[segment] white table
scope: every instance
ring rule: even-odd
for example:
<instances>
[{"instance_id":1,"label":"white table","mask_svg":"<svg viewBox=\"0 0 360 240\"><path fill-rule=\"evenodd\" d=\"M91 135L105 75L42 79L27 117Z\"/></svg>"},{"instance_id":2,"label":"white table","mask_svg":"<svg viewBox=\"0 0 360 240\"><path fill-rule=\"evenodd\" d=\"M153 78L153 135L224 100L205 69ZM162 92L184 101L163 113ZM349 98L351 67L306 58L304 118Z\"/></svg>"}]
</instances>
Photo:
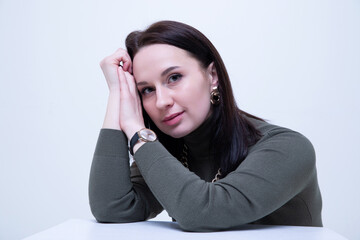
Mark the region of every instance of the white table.
<instances>
[{"instance_id":1,"label":"white table","mask_svg":"<svg viewBox=\"0 0 360 240\"><path fill-rule=\"evenodd\" d=\"M309 227L281 226L248 225L229 231L199 233L189 232L185 232L180 229L177 223L170 222L150 221L133 223L119 224L102 224L98 223L94 220L72 219L49 229L26 238L23 240L62 240L66 239L71 240L145 240L178 240L197 239L195 240L209 239L214 240L219 239L223 240L232 239L242 239L251 240L255 239L278 240L344 240L347 239L327 228Z\"/></svg>"}]
</instances>

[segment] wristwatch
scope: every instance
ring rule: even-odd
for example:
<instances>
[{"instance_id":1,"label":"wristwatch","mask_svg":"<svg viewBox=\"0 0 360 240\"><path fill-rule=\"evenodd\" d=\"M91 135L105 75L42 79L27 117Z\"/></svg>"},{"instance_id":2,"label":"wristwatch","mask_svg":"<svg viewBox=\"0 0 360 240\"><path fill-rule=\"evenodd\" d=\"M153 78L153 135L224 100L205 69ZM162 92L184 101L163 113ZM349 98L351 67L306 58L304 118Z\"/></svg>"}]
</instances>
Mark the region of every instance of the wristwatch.
<instances>
[{"instance_id":1,"label":"wristwatch","mask_svg":"<svg viewBox=\"0 0 360 240\"><path fill-rule=\"evenodd\" d=\"M130 148L129 146L130 154L133 155L134 155L133 149L136 144L140 141L147 142L152 142L156 140L157 139L157 135L152 130L145 128L143 128L134 134L130 141Z\"/></svg>"}]
</instances>

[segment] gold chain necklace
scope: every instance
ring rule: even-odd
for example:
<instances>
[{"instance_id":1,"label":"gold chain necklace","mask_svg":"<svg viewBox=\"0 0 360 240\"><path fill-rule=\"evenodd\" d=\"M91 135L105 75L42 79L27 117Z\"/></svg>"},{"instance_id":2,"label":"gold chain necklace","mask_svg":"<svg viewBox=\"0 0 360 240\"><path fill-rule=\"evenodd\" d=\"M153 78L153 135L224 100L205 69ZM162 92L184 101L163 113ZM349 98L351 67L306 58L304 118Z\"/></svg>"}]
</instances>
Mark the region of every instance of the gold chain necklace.
<instances>
[{"instance_id":1,"label":"gold chain necklace","mask_svg":"<svg viewBox=\"0 0 360 240\"><path fill-rule=\"evenodd\" d=\"M187 168L189 169L188 160L188 148L186 144L184 144L183 147L183 149L180 160L183 165ZM221 175L221 169L220 167L215 175L214 179L211 182L213 183L219 180Z\"/></svg>"}]
</instances>

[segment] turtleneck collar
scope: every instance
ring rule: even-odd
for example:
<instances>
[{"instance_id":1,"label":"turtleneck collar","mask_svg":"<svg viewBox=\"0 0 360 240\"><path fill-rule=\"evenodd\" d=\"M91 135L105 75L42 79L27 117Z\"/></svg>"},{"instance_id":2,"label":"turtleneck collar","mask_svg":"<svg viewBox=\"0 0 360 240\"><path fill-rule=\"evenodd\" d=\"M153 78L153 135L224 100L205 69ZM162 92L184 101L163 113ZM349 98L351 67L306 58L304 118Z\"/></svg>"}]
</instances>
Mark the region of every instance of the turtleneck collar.
<instances>
[{"instance_id":1,"label":"turtleneck collar","mask_svg":"<svg viewBox=\"0 0 360 240\"><path fill-rule=\"evenodd\" d=\"M188 135L184 137L184 141L187 146L188 146L190 155L192 161L201 160L205 158L209 159L208 158L212 156L214 151L211 148L211 135L213 130L211 124L212 126L211 121L212 117L210 115L198 128Z\"/></svg>"}]
</instances>

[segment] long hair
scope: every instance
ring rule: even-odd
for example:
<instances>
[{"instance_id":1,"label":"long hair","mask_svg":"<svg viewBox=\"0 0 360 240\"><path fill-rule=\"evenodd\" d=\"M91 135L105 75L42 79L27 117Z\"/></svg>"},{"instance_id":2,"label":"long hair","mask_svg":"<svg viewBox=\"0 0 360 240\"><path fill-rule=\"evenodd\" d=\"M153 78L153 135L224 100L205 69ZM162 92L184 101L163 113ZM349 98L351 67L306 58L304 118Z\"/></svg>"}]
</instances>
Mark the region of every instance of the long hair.
<instances>
[{"instance_id":1,"label":"long hair","mask_svg":"<svg viewBox=\"0 0 360 240\"><path fill-rule=\"evenodd\" d=\"M153 44L168 44L186 50L193 57L198 60L203 68L207 67L213 62L218 75L218 88L221 97L219 105L212 105L211 125L213 130L211 142L213 149L216 149L215 155L222 172L222 178L230 172L236 169L248 154L249 147L256 143L260 137L260 133L255 128L247 119L246 117L261 119L251 115L239 109L236 104L228 74L222 59L213 44L198 30L188 25L179 22L171 21L161 21L153 24L143 31L135 31L129 34L126 39L126 48L132 60L136 54L142 47ZM145 124L155 130L159 137L160 142L176 157L179 159L183 144L183 139L176 139L166 135L157 128L143 108Z\"/></svg>"}]
</instances>

